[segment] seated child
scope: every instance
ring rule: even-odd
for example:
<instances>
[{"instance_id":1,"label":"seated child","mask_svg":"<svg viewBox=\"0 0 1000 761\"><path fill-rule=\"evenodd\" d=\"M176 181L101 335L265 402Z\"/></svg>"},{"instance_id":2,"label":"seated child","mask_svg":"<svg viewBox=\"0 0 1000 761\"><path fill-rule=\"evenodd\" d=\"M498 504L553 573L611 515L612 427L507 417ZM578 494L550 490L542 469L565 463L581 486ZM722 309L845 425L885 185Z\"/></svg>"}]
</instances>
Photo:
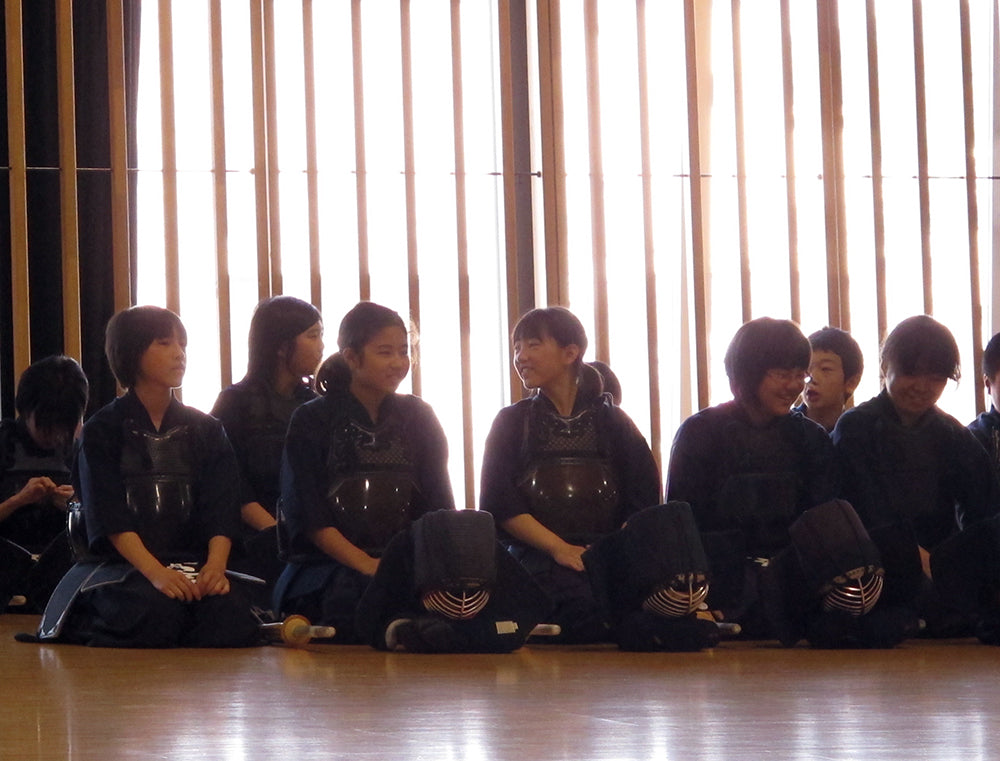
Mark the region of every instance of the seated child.
<instances>
[{"instance_id":1,"label":"seated child","mask_svg":"<svg viewBox=\"0 0 1000 761\"><path fill-rule=\"evenodd\" d=\"M831 432L861 380L863 369L863 356L857 343L846 331L832 327L825 327L809 335L811 357L802 405L796 409Z\"/></svg>"},{"instance_id":2,"label":"seated child","mask_svg":"<svg viewBox=\"0 0 1000 761\"><path fill-rule=\"evenodd\" d=\"M0 613L13 595L20 596L18 611L40 613L53 589L73 561L66 533L68 500L73 496L70 474L73 445L81 425L88 398L88 381L80 365L68 356L51 356L37 361L27 368L19 379L15 400L17 419L0 421Z\"/></svg>"},{"instance_id":3,"label":"seated child","mask_svg":"<svg viewBox=\"0 0 1000 761\"><path fill-rule=\"evenodd\" d=\"M279 535L287 563L275 587L273 609L278 615L301 614L316 624L336 627L334 642L355 644L362 640L354 626L357 604L380 564L380 558L390 539L426 512L455 508L447 466L447 440L431 407L417 396L396 392L410 370L409 337L406 324L397 312L372 302L360 302L345 315L338 330L338 352L325 361L316 375L321 396L300 406L291 417L282 465Z\"/></svg>"},{"instance_id":4,"label":"seated child","mask_svg":"<svg viewBox=\"0 0 1000 761\"><path fill-rule=\"evenodd\" d=\"M804 620L784 632L775 629L787 623L761 591L774 575L762 573L778 557L801 556L807 541L793 542L793 526L833 525L849 545L867 544L854 527L850 505L835 505L833 509L809 510L832 502L839 492L831 439L820 425L790 410L803 389L811 353L809 342L793 322L762 317L743 324L726 351L725 364L734 400L703 410L685 420L677 431L670 456L666 488L668 499L690 503L712 565L712 578L707 603L720 620L738 624L747 638L779 637L789 645L806 632ZM827 548L832 556L865 557L852 546ZM897 636L875 637L872 647L897 643ZM781 564L795 576L810 574L789 561ZM815 634L825 645L852 644L832 641L817 629ZM798 581L785 579L781 583L794 587ZM801 596L794 589L781 597Z\"/></svg>"},{"instance_id":5,"label":"seated child","mask_svg":"<svg viewBox=\"0 0 1000 761\"><path fill-rule=\"evenodd\" d=\"M986 452L964 426L935 406L948 382L960 378L959 348L949 330L929 316L919 315L904 320L891 331L882 344L880 363L883 389L878 396L844 413L831 434L843 477L842 496L853 505L888 561L890 545L897 548L890 553L900 559L895 568L887 567L886 590L916 611L926 625L926 635L944 637L968 634L966 620L932 580L931 558L936 549L961 531L996 515L1000 507L1000 487Z\"/></svg>"},{"instance_id":6,"label":"seated child","mask_svg":"<svg viewBox=\"0 0 1000 761\"><path fill-rule=\"evenodd\" d=\"M249 329L247 373L242 380L222 390L210 413L222 422L236 454L242 477L242 543L233 549L232 568L266 580L254 600L260 608L270 608L274 584L284 567L278 556L276 516L280 485L280 468L286 432L292 413L305 402L314 398L313 377L323 358L323 327L319 312L310 304L290 295L279 295L261 301L254 310Z\"/></svg>"},{"instance_id":7,"label":"seated child","mask_svg":"<svg viewBox=\"0 0 1000 761\"><path fill-rule=\"evenodd\" d=\"M97 412L84 424L74 480L81 500L86 537L79 542L83 556L61 581L45 610L39 631L39 638L95 646L136 647L236 647L259 642L258 619L253 615L243 583L226 575L230 549L240 527L239 474L234 453L219 421L174 399L173 390L181 385L186 365L186 330L175 313L155 306L137 306L118 313L107 324L105 350L112 371L126 393Z\"/></svg>"},{"instance_id":8,"label":"seated child","mask_svg":"<svg viewBox=\"0 0 1000 761\"><path fill-rule=\"evenodd\" d=\"M613 641L629 649L699 649L714 643L694 627L694 647L689 636L678 646L676 626L661 626L658 620L632 616L633 610L608 610L620 590L613 588L609 594L595 595L595 579L602 588L616 575L618 553L602 551L590 556L597 564L588 565L588 547L615 533L638 512L660 503L659 472L648 446L635 424L604 390L598 370L582 361L588 340L580 321L566 308L550 307L528 311L514 327L512 338L515 369L531 396L499 411L487 439L482 468L481 509L494 515L502 540L554 602L550 623L560 626L560 635L547 641L570 643Z\"/></svg>"}]
</instances>

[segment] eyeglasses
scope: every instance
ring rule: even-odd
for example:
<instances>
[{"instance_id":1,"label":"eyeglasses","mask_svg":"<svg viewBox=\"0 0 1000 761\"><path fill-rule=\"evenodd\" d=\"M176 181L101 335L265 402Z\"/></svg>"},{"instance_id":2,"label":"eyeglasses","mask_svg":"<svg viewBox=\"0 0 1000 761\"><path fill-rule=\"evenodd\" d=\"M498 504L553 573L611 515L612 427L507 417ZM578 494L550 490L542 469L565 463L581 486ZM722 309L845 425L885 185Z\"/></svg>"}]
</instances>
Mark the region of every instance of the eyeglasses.
<instances>
[{"instance_id":1,"label":"eyeglasses","mask_svg":"<svg viewBox=\"0 0 1000 761\"><path fill-rule=\"evenodd\" d=\"M766 376L770 379L781 383L788 384L795 382L798 383L805 383L810 377L809 373L803 370L789 369L770 369L766 372Z\"/></svg>"}]
</instances>

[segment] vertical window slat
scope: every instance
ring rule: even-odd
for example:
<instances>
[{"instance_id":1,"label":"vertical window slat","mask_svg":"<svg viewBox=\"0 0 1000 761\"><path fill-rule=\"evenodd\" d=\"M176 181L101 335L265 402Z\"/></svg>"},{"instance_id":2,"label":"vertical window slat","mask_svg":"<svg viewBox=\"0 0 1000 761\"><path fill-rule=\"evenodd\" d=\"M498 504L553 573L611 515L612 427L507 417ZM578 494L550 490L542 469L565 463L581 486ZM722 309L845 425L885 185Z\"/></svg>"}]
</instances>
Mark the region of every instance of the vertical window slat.
<instances>
[{"instance_id":1,"label":"vertical window slat","mask_svg":"<svg viewBox=\"0 0 1000 761\"><path fill-rule=\"evenodd\" d=\"M980 283L978 198L976 188L976 176L974 112L971 32L968 0L959 0L961 43L965 145L965 178L968 214L970 278L970 302L973 343L973 382L975 389L976 414L985 411L983 377L979 370L982 358L982 342L978 340L982 333L983 313Z\"/></svg>"},{"instance_id":2,"label":"vertical window slat","mask_svg":"<svg viewBox=\"0 0 1000 761\"><path fill-rule=\"evenodd\" d=\"M650 446L658 466L662 468L662 436L660 420L660 386L659 343L653 214L649 100L649 76L647 60L646 0L636 0L636 12L640 147L642 171L643 227L644 237L646 320L649 372Z\"/></svg>"},{"instance_id":3,"label":"vertical window slat","mask_svg":"<svg viewBox=\"0 0 1000 761\"><path fill-rule=\"evenodd\" d=\"M173 62L172 8L170 0L159 0L160 64L162 153L163 168L162 173L163 192L166 299L166 307L176 313L180 313L179 250L177 177L175 113Z\"/></svg>"},{"instance_id":4,"label":"vertical window slat","mask_svg":"<svg viewBox=\"0 0 1000 761\"><path fill-rule=\"evenodd\" d=\"M742 318L744 322L752 318L750 259L747 220L747 184L745 150L743 79L741 33L741 0L732 0L732 50L734 85L735 144L738 229Z\"/></svg>"},{"instance_id":5,"label":"vertical window slat","mask_svg":"<svg viewBox=\"0 0 1000 761\"><path fill-rule=\"evenodd\" d=\"M264 97L267 125L265 129L268 185L267 192L268 226L268 247L270 274L270 294L283 294L283 283L280 228L279 158L278 139L279 122L278 118L274 0L264 0L263 13L263 43Z\"/></svg>"},{"instance_id":6,"label":"vertical window slat","mask_svg":"<svg viewBox=\"0 0 1000 761\"><path fill-rule=\"evenodd\" d=\"M273 293L272 287L270 250L271 232L269 175L268 122L266 117L267 91L267 77L264 70L265 50L265 24L263 0L254 0L251 4L251 63L253 75L254 171L257 241L258 299L264 299Z\"/></svg>"},{"instance_id":7,"label":"vertical window slat","mask_svg":"<svg viewBox=\"0 0 1000 761\"><path fill-rule=\"evenodd\" d=\"M568 254L566 250L567 228L565 179L566 171L563 144L562 78L559 9L559 0L538 0L538 17L539 65L542 69L540 79L540 128L542 143L542 172L545 225L545 256L546 296L548 304L567 304L569 296Z\"/></svg>"},{"instance_id":8,"label":"vertical window slat","mask_svg":"<svg viewBox=\"0 0 1000 761\"><path fill-rule=\"evenodd\" d=\"M400 0L400 25L404 167L405 209L406 220L408 297L410 317L420 326L420 303L418 269L419 262L416 223L416 200L414 146L412 60L412 54L409 0ZM419 364L415 363L411 369L413 394L420 395L422 371Z\"/></svg>"},{"instance_id":9,"label":"vertical window slat","mask_svg":"<svg viewBox=\"0 0 1000 761\"><path fill-rule=\"evenodd\" d=\"M60 176L60 198L63 326L63 352L78 358L82 356L82 332L80 306L80 283L79 212L77 194L78 161L76 147L76 122L74 68L73 11L71 0L60 0L56 8Z\"/></svg>"},{"instance_id":10,"label":"vertical window slat","mask_svg":"<svg viewBox=\"0 0 1000 761\"><path fill-rule=\"evenodd\" d=\"M10 173L9 187L10 205L13 342L14 377L17 378L30 363L30 294L29 290L27 180L24 88L24 61L22 4L20 0L9 0L5 5L7 88L7 118Z\"/></svg>"},{"instance_id":11,"label":"vertical window slat","mask_svg":"<svg viewBox=\"0 0 1000 761\"><path fill-rule=\"evenodd\" d=\"M595 335L593 341L598 359L610 362L610 347L607 280L604 165L601 122L600 65L598 35L597 0L586 0L584 11L588 119L593 272Z\"/></svg>"},{"instance_id":12,"label":"vertical window slat","mask_svg":"<svg viewBox=\"0 0 1000 761\"><path fill-rule=\"evenodd\" d=\"M371 297L371 277L369 259L367 197L367 172L364 122L365 118L364 105L362 26L361 0L352 0L352 30L354 101L358 231L359 282L360 298L365 301Z\"/></svg>"},{"instance_id":13,"label":"vertical window slat","mask_svg":"<svg viewBox=\"0 0 1000 761\"><path fill-rule=\"evenodd\" d=\"M316 115L313 7L312 0L303 0L303 43L304 65L306 162L309 241L310 297L313 304L322 312L322 295L320 265L320 236Z\"/></svg>"},{"instance_id":14,"label":"vertical window slat","mask_svg":"<svg viewBox=\"0 0 1000 761\"><path fill-rule=\"evenodd\" d=\"M471 312L469 278L465 150L464 129L463 70L460 0L451 0L451 24L453 111L453 121L455 156L455 179L458 301L460 344L462 443L465 491L465 506L471 509L476 507L473 440L471 321Z\"/></svg>"},{"instance_id":15,"label":"vertical window slat","mask_svg":"<svg viewBox=\"0 0 1000 761\"><path fill-rule=\"evenodd\" d=\"M802 319L798 235L798 218L796 198L796 179L794 125L794 101L792 44L789 0L781 0L780 7L784 116L784 129L786 189L788 228L788 244L790 301L791 319L800 324Z\"/></svg>"},{"instance_id":16,"label":"vertical window slat","mask_svg":"<svg viewBox=\"0 0 1000 761\"><path fill-rule=\"evenodd\" d=\"M926 314L933 314L931 240L930 228L931 218L928 162L926 92L924 57L924 36L921 0L912 0L913 14L914 74L914 82L916 102L916 126L920 220L921 232L921 256L923 276L923 288L924 310Z\"/></svg>"},{"instance_id":17,"label":"vertical window slat","mask_svg":"<svg viewBox=\"0 0 1000 761\"><path fill-rule=\"evenodd\" d=\"M132 304L129 229L129 197L128 140L125 71L124 15L123 0L108 0L106 8L108 43L109 113L111 184L112 206L111 210L114 305L117 311Z\"/></svg>"},{"instance_id":18,"label":"vertical window slat","mask_svg":"<svg viewBox=\"0 0 1000 761\"><path fill-rule=\"evenodd\" d=\"M828 307L830 324L839 326L846 330L851 329L846 286L846 235L844 218L845 210L843 176L841 75L837 29L838 8L836 0L818 0L817 14L820 49L828 52L821 57L821 80L820 84L823 131L823 179L826 215Z\"/></svg>"},{"instance_id":19,"label":"vertical window slat","mask_svg":"<svg viewBox=\"0 0 1000 761\"><path fill-rule=\"evenodd\" d=\"M225 387L233 382L231 299L231 282L229 274L228 245L228 213L226 141L225 120L225 94L223 66L223 44L221 0L211 0L209 10L210 18L213 154L213 176L215 215L216 262L218 277L218 300L221 385Z\"/></svg>"},{"instance_id":20,"label":"vertical window slat","mask_svg":"<svg viewBox=\"0 0 1000 761\"><path fill-rule=\"evenodd\" d=\"M694 0L685 0L685 42L687 65L687 73L691 207L690 215L691 219L694 329L698 409L709 406L708 312L707 273L701 146L701 124L699 82L699 70L700 50L704 44L698 22L698 3Z\"/></svg>"},{"instance_id":21,"label":"vertical window slat","mask_svg":"<svg viewBox=\"0 0 1000 761\"><path fill-rule=\"evenodd\" d=\"M880 341L886 336L888 331L885 241L885 217L883 193L883 183L879 67L877 37L877 26L875 0L867 0L866 7L870 118L873 202L877 333Z\"/></svg>"}]
</instances>

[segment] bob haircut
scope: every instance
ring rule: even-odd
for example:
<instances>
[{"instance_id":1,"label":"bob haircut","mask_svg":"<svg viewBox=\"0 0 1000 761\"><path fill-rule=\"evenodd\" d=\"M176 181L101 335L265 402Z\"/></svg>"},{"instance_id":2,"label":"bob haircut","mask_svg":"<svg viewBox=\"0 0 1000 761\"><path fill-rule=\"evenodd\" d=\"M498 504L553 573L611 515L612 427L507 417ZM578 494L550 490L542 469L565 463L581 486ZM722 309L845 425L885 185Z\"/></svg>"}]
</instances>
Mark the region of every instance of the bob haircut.
<instances>
[{"instance_id":1,"label":"bob haircut","mask_svg":"<svg viewBox=\"0 0 1000 761\"><path fill-rule=\"evenodd\" d=\"M105 335L105 352L113 374L123 388L129 389L135 385L142 356L154 341L176 335L181 344L187 343L187 333L178 315L162 306L135 306L117 313L108 322Z\"/></svg>"},{"instance_id":2,"label":"bob haircut","mask_svg":"<svg viewBox=\"0 0 1000 761\"><path fill-rule=\"evenodd\" d=\"M725 369L734 395L738 398L748 395L755 396L760 385L767 372L772 369L807 369L810 361L811 349L809 341L793 321L761 317L743 324L736 333L728 346L724 360Z\"/></svg>"},{"instance_id":3,"label":"bob haircut","mask_svg":"<svg viewBox=\"0 0 1000 761\"><path fill-rule=\"evenodd\" d=\"M576 366L582 365L582 358L588 346L588 341L584 327L578 318L569 310L559 305L545 308L536 308L525 313L517 322L512 333L512 339L514 343L527 339L540 339L552 338L561 347L576 345L580 350Z\"/></svg>"},{"instance_id":4,"label":"bob haircut","mask_svg":"<svg viewBox=\"0 0 1000 761\"><path fill-rule=\"evenodd\" d=\"M349 348L359 356L363 353L364 348L378 333L387 328L397 327L407 333L407 327L401 316L390 308L368 301L362 301L350 310L341 321L338 332L337 344L339 351L324 360L317 372L316 379L317 390L322 394L338 389L348 389L351 381L351 370L342 353Z\"/></svg>"},{"instance_id":5,"label":"bob haircut","mask_svg":"<svg viewBox=\"0 0 1000 761\"><path fill-rule=\"evenodd\" d=\"M861 375L864 367L864 360L860 347L854 338L847 332L839 328L827 326L809 335L809 341L813 352L822 351L828 351L838 356L841 360L845 380Z\"/></svg>"},{"instance_id":6,"label":"bob haircut","mask_svg":"<svg viewBox=\"0 0 1000 761\"><path fill-rule=\"evenodd\" d=\"M84 414L89 396L89 384L86 375L77 361L65 355L54 355L39 360L31 364L22 374L18 382L15 400L15 409L20 417L34 416L34 423L39 429L65 432L71 437Z\"/></svg>"},{"instance_id":7,"label":"bob haircut","mask_svg":"<svg viewBox=\"0 0 1000 761\"><path fill-rule=\"evenodd\" d=\"M297 337L322 319L319 311L311 304L295 297L287 295L278 295L262 301L255 308L250 324L248 338L248 361L247 378L270 383L276 376L276 368L279 362L279 353L284 348L286 352L286 362L290 360Z\"/></svg>"},{"instance_id":8,"label":"bob haircut","mask_svg":"<svg viewBox=\"0 0 1000 761\"><path fill-rule=\"evenodd\" d=\"M883 380L889 368L902 375L917 375L928 374L941 376L957 382L961 376L959 348L951 332L942 324L927 315L916 315L908 318L899 323L883 341L880 356L880 367Z\"/></svg>"}]
</instances>

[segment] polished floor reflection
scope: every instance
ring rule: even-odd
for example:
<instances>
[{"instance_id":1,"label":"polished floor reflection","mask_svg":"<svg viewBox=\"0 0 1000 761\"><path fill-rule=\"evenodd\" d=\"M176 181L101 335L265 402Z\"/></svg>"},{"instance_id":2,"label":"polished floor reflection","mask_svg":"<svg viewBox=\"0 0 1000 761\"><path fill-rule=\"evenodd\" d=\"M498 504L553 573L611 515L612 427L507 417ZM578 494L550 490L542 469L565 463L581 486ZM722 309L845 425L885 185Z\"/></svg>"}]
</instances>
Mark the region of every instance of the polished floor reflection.
<instances>
[{"instance_id":1,"label":"polished floor reflection","mask_svg":"<svg viewBox=\"0 0 1000 761\"><path fill-rule=\"evenodd\" d=\"M780 648L769 643L727 643L710 652L694 654L624 654L612 648L527 647L511 655L433 656L379 653L366 648L314 645L300 651L276 646L234 651L129 651L18 643L12 635L35 628L34 616L0 616L0 655L4 677L0 721L0 758L93 761L311 759L417 759L479 761L522 759L946 759L1000 759L1000 651L971 641L912 642L892 651L838 652Z\"/></svg>"}]
</instances>

